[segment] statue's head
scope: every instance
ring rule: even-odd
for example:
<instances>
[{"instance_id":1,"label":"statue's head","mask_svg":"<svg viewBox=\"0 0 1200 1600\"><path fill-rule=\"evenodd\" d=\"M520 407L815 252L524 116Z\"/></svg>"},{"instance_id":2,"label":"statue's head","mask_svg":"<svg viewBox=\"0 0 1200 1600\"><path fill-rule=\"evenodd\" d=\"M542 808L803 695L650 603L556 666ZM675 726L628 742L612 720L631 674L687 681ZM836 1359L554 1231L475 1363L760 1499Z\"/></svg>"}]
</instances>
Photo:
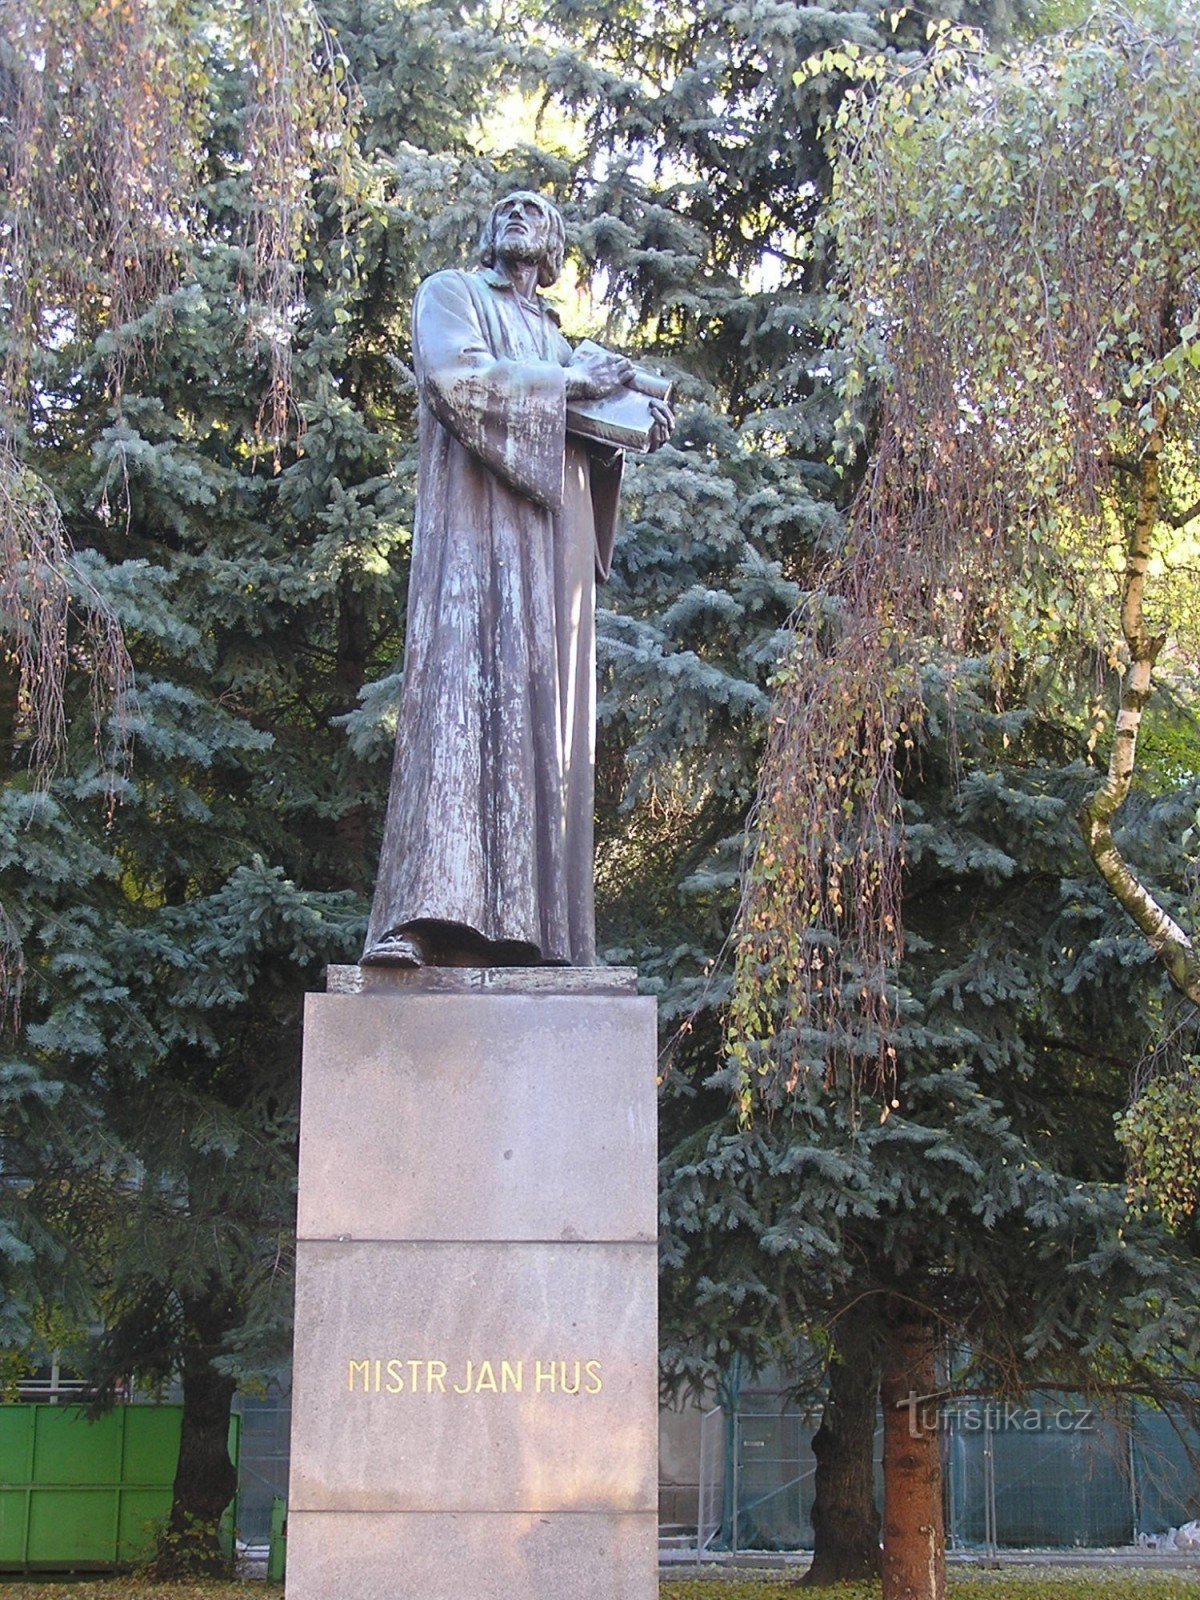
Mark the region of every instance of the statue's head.
<instances>
[{"instance_id":1,"label":"statue's head","mask_svg":"<svg viewBox=\"0 0 1200 1600\"><path fill-rule=\"evenodd\" d=\"M538 284L544 288L555 282L561 272L565 255L566 231L562 216L555 206L541 195L531 191L514 191L495 204L488 215L478 247L479 258L483 265L490 267L505 260L538 263Z\"/></svg>"}]
</instances>

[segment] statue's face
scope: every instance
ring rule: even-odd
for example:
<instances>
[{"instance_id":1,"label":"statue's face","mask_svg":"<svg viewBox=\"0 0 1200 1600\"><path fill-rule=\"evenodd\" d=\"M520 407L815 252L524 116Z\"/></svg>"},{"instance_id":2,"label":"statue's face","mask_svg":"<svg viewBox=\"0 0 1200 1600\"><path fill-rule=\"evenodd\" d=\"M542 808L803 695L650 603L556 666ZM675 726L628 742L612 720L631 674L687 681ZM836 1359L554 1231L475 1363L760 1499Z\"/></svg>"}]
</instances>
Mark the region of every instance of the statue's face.
<instances>
[{"instance_id":1,"label":"statue's face","mask_svg":"<svg viewBox=\"0 0 1200 1600\"><path fill-rule=\"evenodd\" d=\"M538 195L527 192L518 192L499 202L494 214L494 248L497 259L524 262L540 262L545 258L550 244L551 228L548 208Z\"/></svg>"}]
</instances>

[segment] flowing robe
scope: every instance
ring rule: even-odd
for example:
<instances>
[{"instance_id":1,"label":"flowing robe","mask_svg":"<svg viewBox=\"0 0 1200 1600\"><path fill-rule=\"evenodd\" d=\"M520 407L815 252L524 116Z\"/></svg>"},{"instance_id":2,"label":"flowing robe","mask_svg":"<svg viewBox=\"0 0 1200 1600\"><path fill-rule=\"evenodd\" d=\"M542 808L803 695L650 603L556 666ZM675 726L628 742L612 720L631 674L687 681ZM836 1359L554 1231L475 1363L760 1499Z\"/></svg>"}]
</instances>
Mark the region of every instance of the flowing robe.
<instances>
[{"instance_id":1,"label":"flowing robe","mask_svg":"<svg viewBox=\"0 0 1200 1600\"><path fill-rule=\"evenodd\" d=\"M532 962L594 964L593 825L596 575L606 576L614 540L622 455L567 436L564 371L572 353L548 309L522 298L501 273L439 272L421 284L414 308L414 362L420 396L418 497L409 595L405 665L394 766L367 946L408 929L464 944L481 963Z\"/></svg>"}]
</instances>

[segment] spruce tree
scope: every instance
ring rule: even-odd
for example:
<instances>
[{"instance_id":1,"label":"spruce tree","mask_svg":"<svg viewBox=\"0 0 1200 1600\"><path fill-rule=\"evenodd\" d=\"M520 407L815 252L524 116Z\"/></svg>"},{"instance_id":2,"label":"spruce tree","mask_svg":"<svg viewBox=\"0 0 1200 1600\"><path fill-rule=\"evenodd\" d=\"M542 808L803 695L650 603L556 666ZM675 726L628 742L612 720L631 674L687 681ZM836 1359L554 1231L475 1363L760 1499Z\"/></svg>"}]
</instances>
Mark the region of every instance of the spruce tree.
<instances>
[{"instance_id":1,"label":"spruce tree","mask_svg":"<svg viewBox=\"0 0 1200 1600\"><path fill-rule=\"evenodd\" d=\"M1162 977L1089 872L1073 818L1088 784L1085 736L1044 707L997 713L985 668L972 685L961 668L949 700L943 684L927 683L928 718L904 787L909 952L901 971L896 1042L901 1103L828 1091L813 1077L798 1083L787 1105L743 1128L724 1115L677 1152L668 1181L668 1295L703 1300L676 1355L686 1371L725 1361L732 1349L757 1362L825 1329L858 1348L869 1386L873 1353L881 1368L886 1431L901 1438L887 1465L892 1542L904 1545L911 1523L893 1507L915 1465L925 1525L941 1523L939 1474L920 1482L920 1457L939 1450L933 1411L910 1437L909 1394L1014 1393L1042 1381L1101 1393L1114 1378L1153 1397L1180 1396L1195 1358L1195 1315L1200 1277L1195 1257L1160 1222L1130 1210L1112 1121L1125 1102L1130 1071L1158 1027L1164 995ZM1178 833L1189 799L1175 790L1144 799L1125 839L1161 883L1184 882ZM946 1355L954 1346L970 1350L969 1363L948 1374ZM873 1394L858 1434L868 1450L875 1413Z\"/></svg>"},{"instance_id":2,"label":"spruce tree","mask_svg":"<svg viewBox=\"0 0 1200 1600\"><path fill-rule=\"evenodd\" d=\"M879 433L844 555L829 568L825 601L800 620L798 648L781 677L764 771L758 844L741 923L734 1054L743 1109L790 1095L816 1068L832 1093L877 1095L885 1117L910 1116L923 1097L907 1045L906 990L890 987L903 951L922 930L911 882L913 840L904 820L904 752L919 742L921 664L990 648L997 662L1049 646L1066 615L1086 615L1099 653L1123 674L1106 777L1085 779L1075 804L1094 865L1181 993L1194 1001L1194 951L1162 867L1138 867L1136 847L1112 834L1113 817L1136 798L1134 753L1164 642L1191 648L1186 616L1149 589L1150 558L1196 516L1186 480L1172 489L1172 431L1192 415L1195 256L1194 39L1148 40L1125 21L1030 53L1009 69L979 62L970 39L959 40L973 66L960 86L955 50L847 120L853 157L840 175L836 210L856 323L848 395L871 365L882 395ZM926 1540L913 1540L889 1511L885 1533L885 1593L926 1594L926 1573L942 1580L936 1533L936 1438L927 1437L928 1470L908 1478ZM894 1289L893 1348L910 1357L882 1379L885 1393L932 1384L934 1331L950 1314L938 1296ZM1112 626L1102 622L1112 528L1125 549ZM1112 1032L1142 1024L1141 1048L1152 1041L1153 1004L1130 997ZM1108 127L1123 154L1115 166L1096 160ZM875 336L886 345L886 360L864 356ZM997 664L994 693L1016 693ZM1094 1315L1103 1323L1106 1301L1099 1283ZM1105 740L1103 701L1091 732Z\"/></svg>"},{"instance_id":3,"label":"spruce tree","mask_svg":"<svg viewBox=\"0 0 1200 1600\"><path fill-rule=\"evenodd\" d=\"M355 748L343 725L366 681L387 676L398 654L409 527L412 396L403 367L406 305L432 251L449 172L464 162L461 124L496 51L446 8L358 5L334 19L365 118L353 185L315 173L303 257L289 257L287 326L256 280L247 256L256 210L247 60L213 31L197 145L201 160L182 261L115 332L90 319L38 355L38 422L19 436L25 462L51 490L75 549L72 571L119 623L135 674L124 721L92 740L85 673L67 674L69 739L48 782L31 771L21 722L5 750L0 894L25 971L20 1016L4 1050L6 1193L14 1217L3 1243L11 1286L31 1299L71 1299L78 1318L102 1324L87 1360L98 1404L120 1378L183 1383L183 1441L162 1569L218 1567L217 1520L234 1487L225 1445L235 1381L283 1371L288 1357L301 1000L329 960L353 959L361 940L387 765L377 747ZM113 340L136 352L112 383ZM288 427L276 426L281 372L287 374ZM114 744L127 734L133 755L123 764Z\"/></svg>"},{"instance_id":4,"label":"spruce tree","mask_svg":"<svg viewBox=\"0 0 1200 1600\"><path fill-rule=\"evenodd\" d=\"M771 676L783 649L785 621L827 552L845 539L840 513L849 486L829 466L836 418L837 333L846 312L830 289L831 254L817 244L833 172L822 128L848 88L855 50L909 56L927 47L926 17L860 8L699 4L667 20L651 7L609 11L570 3L544 12L565 43L535 63L538 77L586 122L589 160L580 190L582 247L623 309L614 330L675 374L684 405L673 446L629 475L627 528L601 615L602 717L599 769L601 927L614 957L634 959L658 996L667 1030L680 1026L662 1109L667 1172L686 1159L692 1136L722 1114L723 1090L706 1082L720 1058L723 1009L728 990L722 955L737 896L746 818L754 793ZM878 1570L869 1428L829 1426L821 1438L815 1571L832 1579ZM668 1372L711 1333L701 1265L692 1253L663 1296ZM835 1412L859 1419L875 1411L871 1362L834 1363ZM986 24L1002 39L1019 18L1004 8L940 8L946 20ZM842 52L841 60L813 75L801 70L807 59ZM839 1515L836 1503L852 1482L858 1519ZM873 1332L839 1333L848 1345L871 1347ZM669 1184L665 1202L670 1226L678 1190Z\"/></svg>"}]
</instances>

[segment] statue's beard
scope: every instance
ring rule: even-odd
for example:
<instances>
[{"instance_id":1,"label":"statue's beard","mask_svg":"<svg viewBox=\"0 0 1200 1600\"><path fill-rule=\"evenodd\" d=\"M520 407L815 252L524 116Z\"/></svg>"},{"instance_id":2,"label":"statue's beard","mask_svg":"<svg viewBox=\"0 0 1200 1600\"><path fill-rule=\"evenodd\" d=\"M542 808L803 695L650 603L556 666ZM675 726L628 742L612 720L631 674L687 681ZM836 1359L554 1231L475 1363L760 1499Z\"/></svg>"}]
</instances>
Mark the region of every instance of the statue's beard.
<instances>
[{"instance_id":1,"label":"statue's beard","mask_svg":"<svg viewBox=\"0 0 1200 1600\"><path fill-rule=\"evenodd\" d=\"M541 265L545 258L545 246L533 239L505 241L497 247L497 258L501 263L514 262L512 263Z\"/></svg>"}]
</instances>

